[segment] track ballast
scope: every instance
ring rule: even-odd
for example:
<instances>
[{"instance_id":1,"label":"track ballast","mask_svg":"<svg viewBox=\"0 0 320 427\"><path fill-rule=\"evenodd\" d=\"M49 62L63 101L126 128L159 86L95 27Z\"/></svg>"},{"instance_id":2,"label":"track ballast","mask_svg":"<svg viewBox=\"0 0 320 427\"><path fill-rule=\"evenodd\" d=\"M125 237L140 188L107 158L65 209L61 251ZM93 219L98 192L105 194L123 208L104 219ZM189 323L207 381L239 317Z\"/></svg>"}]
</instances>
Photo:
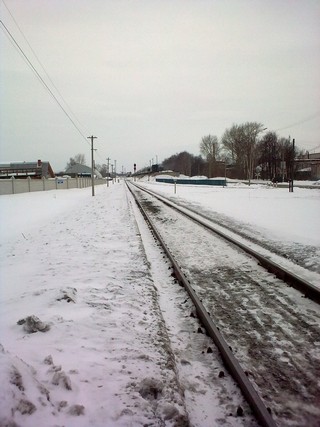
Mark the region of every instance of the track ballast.
<instances>
[{"instance_id":1,"label":"track ballast","mask_svg":"<svg viewBox=\"0 0 320 427\"><path fill-rule=\"evenodd\" d=\"M317 344L320 340L318 324L320 316L318 308L313 302L303 299L297 311L296 303L298 292L292 289L259 266L252 256L244 255L243 250L235 249L233 244L223 242L221 236L217 237L197 225L183 214L173 212L167 201L165 207L162 201L154 199L153 195L130 185L131 189L138 196L141 205L156 229L156 233L170 254L178 281L183 282L197 308L197 314L209 334L218 346L229 369L237 380L242 390L262 425L275 425L273 418L281 425L301 425L316 426L319 414L317 408L319 370ZM225 345L219 344L219 334L225 341ZM237 373L236 364L239 364L242 374ZM202 301L202 310L197 304L197 299ZM232 360L235 355L238 359L234 365ZM271 409L273 419L266 407ZM254 396L257 390L258 397L256 401ZM230 255L230 250L235 251L234 255ZM242 385L241 375L245 377ZM247 391L253 388L253 393ZM228 249L221 249L223 245ZM225 262L228 257L231 261ZM217 333L212 332L215 328Z\"/></svg>"}]
</instances>

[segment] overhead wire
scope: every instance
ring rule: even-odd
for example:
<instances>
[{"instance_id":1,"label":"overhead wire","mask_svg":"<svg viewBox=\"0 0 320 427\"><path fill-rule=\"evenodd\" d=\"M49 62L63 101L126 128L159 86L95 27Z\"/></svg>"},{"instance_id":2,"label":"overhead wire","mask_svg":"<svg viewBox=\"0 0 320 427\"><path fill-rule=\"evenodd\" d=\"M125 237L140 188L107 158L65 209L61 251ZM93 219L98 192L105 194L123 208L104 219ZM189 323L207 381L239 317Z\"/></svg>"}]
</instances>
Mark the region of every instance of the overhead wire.
<instances>
[{"instance_id":1,"label":"overhead wire","mask_svg":"<svg viewBox=\"0 0 320 427\"><path fill-rule=\"evenodd\" d=\"M13 47L18 53L21 57L22 59L29 68L33 71L31 66L18 48L16 44L14 43L12 38L10 38L10 35L5 31L4 30L2 26L2 28L3 32ZM36 78L42 83L40 79L39 80L39 76L35 75ZM3 22L0 19L1 23Z\"/></svg>"},{"instance_id":2,"label":"overhead wire","mask_svg":"<svg viewBox=\"0 0 320 427\"><path fill-rule=\"evenodd\" d=\"M59 106L67 116L72 123L76 128L87 144L91 145L87 138L76 125L73 120L60 103L55 96L39 73L29 59L10 32L1 19L0 21L1 24L6 31L3 32L7 37L9 41L17 51L20 55L24 61L34 73L36 77L49 93L52 98L57 102ZM72 113L80 125L79 119L78 121L71 109L68 105L48 74L45 70L43 66L29 43L25 37L24 38L27 43L43 69L47 77L58 93L66 105ZM106 160L102 157L98 151L97 155L104 164ZM19 28L17 22L16 24Z\"/></svg>"},{"instance_id":3,"label":"overhead wire","mask_svg":"<svg viewBox=\"0 0 320 427\"><path fill-rule=\"evenodd\" d=\"M29 47L34 56L35 57L46 76L57 93L60 97L64 104L72 115L73 117L81 127L84 127L82 123L80 123L80 122L63 96L53 81L40 60L38 56L32 47L24 33L13 15L4 0L2 0L2 2L7 10L19 31L25 41Z\"/></svg>"},{"instance_id":4,"label":"overhead wire","mask_svg":"<svg viewBox=\"0 0 320 427\"><path fill-rule=\"evenodd\" d=\"M319 147L320 149L320 145L317 146L312 148L313 149L308 150L309 152L314 151L315 152Z\"/></svg>"},{"instance_id":5,"label":"overhead wire","mask_svg":"<svg viewBox=\"0 0 320 427\"><path fill-rule=\"evenodd\" d=\"M87 139L87 138L79 128L68 112L66 110L47 84L35 67L24 52L16 40L2 20L0 20L2 27L6 34L22 56L36 76L41 83L58 105L82 137L89 146L90 144Z\"/></svg>"},{"instance_id":6,"label":"overhead wire","mask_svg":"<svg viewBox=\"0 0 320 427\"><path fill-rule=\"evenodd\" d=\"M276 129L275 131L278 131L288 129L295 126L302 124L306 122L315 119L318 115L319 117L320 113L319 111L312 115L305 118L300 121L294 123L284 127Z\"/></svg>"},{"instance_id":7,"label":"overhead wire","mask_svg":"<svg viewBox=\"0 0 320 427\"><path fill-rule=\"evenodd\" d=\"M82 125L56 86L46 70L44 66L37 55L23 32L17 21L11 12L4 0L2 2L28 46L48 79L55 90L60 97L64 104L72 115L73 119L70 116L70 115L62 105L44 80L34 66L11 33L2 20L0 20L2 27L4 33L12 45L17 51L20 55L23 60L32 71L36 77L39 81L62 110L80 134L87 144L91 145L87 138L75 123L75 120L83 129L83 123ZM103 163L107 160L100 155L99 151L95 149L97 155Z\"/></svg>"}]
</instances>

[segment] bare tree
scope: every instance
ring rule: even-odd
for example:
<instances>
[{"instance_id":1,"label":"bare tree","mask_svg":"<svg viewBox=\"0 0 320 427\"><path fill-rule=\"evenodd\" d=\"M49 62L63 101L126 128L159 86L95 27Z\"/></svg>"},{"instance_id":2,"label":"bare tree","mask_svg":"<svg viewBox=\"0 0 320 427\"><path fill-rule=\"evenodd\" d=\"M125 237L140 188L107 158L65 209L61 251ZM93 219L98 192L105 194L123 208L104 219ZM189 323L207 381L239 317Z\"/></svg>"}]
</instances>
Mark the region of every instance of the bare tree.
<instances>
[{"instance_id":1,"label":"bare tree","mask_svg":"<svg viewBox=\"0 0 320 427\"><path fill-rule=\"evenodd\" d=\"M281 158L280 147L277 134L274 132L269 132L263 136L263 138L258 142L257 149L257 161L261 169L262 177L264 179L277 179L278 175L280 163L279 163Z\"/></svg>"},{"instance_id":2,"label":"bare tree","mask_svg":"<svg viewBox=\"0 0 320 427\"><path fill-rule=\"evenodd\" d=\"M205 157L208 163L208 178L212 177L213 172L215 163L218 157L219 151L219 144L217 136L208 134L210 135L202 137L202 139L200 143L200 150L201 154Z\"/></svg>"},{"instance_id":3,"label":"bare tree","mask_svg":"<svg viewBox=\"0 0 320 427\"><path fill-rule=\"evenodd\" d=\"M252 122L246 122L245 124L237 125L234 124L231 128L226 130L222 138L222 144L226 152L230 155L232 160L236 165L242 178L246 178L250 181L253 175L253 171L256 163L257 154L258 154L257 148L258 136L264 129L262 123Z\"/></svg>"},{"instance_id":4,"label":"bare tree","mask_svg":"<svg viewBox=\"0 0 320 427\"><path fill-rule=\"evenodd\" d=\"M79 164L86 165L85 155L80 153L78 155L77 153L74 157L70 157L69 162L67 164L66 169L67 169L76 164Z\"/></svg>"},{"instance_id":5,"label":"bare tree","mask_svg":"<svg viewBox=\"0 0 320 427\"><path fill-rule=\"evenodd\" d=\"M250 186L250 182L253 177L253 171L256 164L257 152L258 135L264 130L263 124L255 122L248 122L243 125L245 140L245 162L247 170L247 177Z\"/></svg>"},{"instance_id":6,"label":"bare tree","mask_svg":"<svg viewBox=\"0 0 320 427\"><path fill-rule=\"evenodd\" d=\"M102 177L106 177L107 175L107 165L105 164L99 165L101 164L95 164L95 169L101 173Z\"/></svg>"},{"instance_id":7,"label":"bare tree","mask_svg":"<svg viewBox=\"0 0 320 427\"><path fill-rule=\"evenodd\" d=\"M245 174L245 166L244 155L243 144L245 137L242 126L240 125L233 124L230 128L225 130L221 140L222 146L227 158L229 158L230 162L235 166L236 172L239 178L244 178Z\"/></svg>"},{"instance_id":8,"label":"bare tree","mask_svg":"<svg viewBox=\"0 0 320 427\"><path fill-rule=\"evenodd\" d=\"M298 164L294 164L294 158L298 158L303 156L303 151L297 147L293 147L293 143L291 142L290 138L280 138L279 142L281 157L283 164L282 177L288 179L293 178L294 174L298 168Z\"/></svg>"}]
</instances>

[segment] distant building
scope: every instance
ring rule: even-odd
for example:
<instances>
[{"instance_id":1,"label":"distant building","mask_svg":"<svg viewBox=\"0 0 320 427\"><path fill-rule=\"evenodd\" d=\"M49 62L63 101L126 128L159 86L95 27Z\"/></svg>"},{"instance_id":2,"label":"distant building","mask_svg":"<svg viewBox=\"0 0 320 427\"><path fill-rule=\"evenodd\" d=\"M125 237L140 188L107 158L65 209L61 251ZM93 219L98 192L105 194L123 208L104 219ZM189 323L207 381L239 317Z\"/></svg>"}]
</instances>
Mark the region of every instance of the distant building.
<instances>
[{"instance_id":1,"label":"distant building","mask_svg":"<svg viewBox=\"0 0 320 427\"><path fill-rule=\"evenodd\" d=\"M294 161L299 164L295 173L295 177L298 179L315 180L320 180L320 153L306 153L303 157Z\"/></svg>"},{"instance_id":2,"label":"distant building","mask_svg":"<svg viewBox=\"0 0 320 427\"><path fill-rule=\"evenodd\" d=\"M76 176L83 177L91 177L91 171L92 173L91 167L77 163L76 163L65 170L65 174L70 176L71 177L78 177ZM99 178L103 178L100 172L96 169L94 169L94 173L95 177Z\"/></svg>"},{"instance_id":3,"label":"distant building","mask_svg":"<svg viewBox=\"0 0 320 427\"><path fill-rule=\"evenodd\" d=\"M30 177L31 178L41 179L42 178L54 178L55 174L49 162L45 161L38 160L37 162L17 162L5 164L0 164L0 179L7 179L12 177L21 179Z\"/></svg>"}]
</instances>

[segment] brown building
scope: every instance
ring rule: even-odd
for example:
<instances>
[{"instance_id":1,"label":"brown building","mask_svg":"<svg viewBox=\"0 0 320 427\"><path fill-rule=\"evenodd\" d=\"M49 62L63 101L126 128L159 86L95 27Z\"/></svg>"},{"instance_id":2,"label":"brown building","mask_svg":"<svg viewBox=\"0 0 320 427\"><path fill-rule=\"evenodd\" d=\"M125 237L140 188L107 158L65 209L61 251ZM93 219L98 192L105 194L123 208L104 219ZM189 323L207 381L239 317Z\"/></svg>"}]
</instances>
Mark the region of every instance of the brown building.
<instances>
[{"instance_id":1,"label":"brown building","mask_svg":"<svg viewBox=\"0 0 320 427\"><path fill-rule=\"evenodd\" d=\"M51 166L49 162L45 161L38 160L37 162L19 162L4 164L0 164L0 179L7 179L12 177L21 179L30 177L31 178L41 179L42 178L54 178L55 175Z\"/></svg>"}]
</instances>

